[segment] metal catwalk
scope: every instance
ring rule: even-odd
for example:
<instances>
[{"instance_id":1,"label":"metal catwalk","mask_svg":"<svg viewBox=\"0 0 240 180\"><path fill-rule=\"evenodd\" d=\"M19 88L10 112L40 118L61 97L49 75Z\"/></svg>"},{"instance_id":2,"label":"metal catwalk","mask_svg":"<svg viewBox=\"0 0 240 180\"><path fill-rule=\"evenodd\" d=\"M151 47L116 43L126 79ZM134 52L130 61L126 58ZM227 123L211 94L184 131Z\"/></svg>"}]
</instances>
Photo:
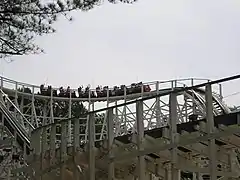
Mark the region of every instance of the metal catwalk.
<instances>
[{"instance_id":1,"label":"metal catwalk","mask_svg":"<svg viewBox=\"0 0 240 180\"><path fill-rule=\"evenodd\" d=\"M0 169L5 172L0 177L4 179L52 179L107 180L132 180L136 179L141 180L163 180L192 179L198 180L217 179L239 179L239 163L238 159L239 137L239 113L231 111L227 105L222 101L222 87L220 83L239 78L237 76L215 81L196 79L186 79L160 82L144 83L130 87L124 86L121 92L107 87L103 93L98 91L89 89L87 95L80 96L80 91L76 94L74 89L67 88L68 95L61 95L62 91L52 87L43 92L42 87L14 81L1 76L0 106L1 118L1 125L4 129L6 137L10 137L12 147L9 154L3 153L2 158L5 164L1 163ZM76 117L75 108L85 107L88 111ZM5 152L6 148L2 145L1 151Z\"/></svg>"}]
</instances>

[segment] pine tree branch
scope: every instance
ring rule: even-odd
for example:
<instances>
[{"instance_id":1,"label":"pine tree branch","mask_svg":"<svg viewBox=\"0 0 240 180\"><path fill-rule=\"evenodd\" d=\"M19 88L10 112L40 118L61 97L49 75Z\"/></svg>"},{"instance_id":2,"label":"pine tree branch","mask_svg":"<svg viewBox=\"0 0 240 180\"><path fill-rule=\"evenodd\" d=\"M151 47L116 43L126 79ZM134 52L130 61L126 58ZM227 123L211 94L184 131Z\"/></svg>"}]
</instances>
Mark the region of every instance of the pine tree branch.
<instances>
[{"instance_id":1,"label":"pine tree branch","mask_svg":"<svg viewBox=\"0 0 240 180\"><path fill-rule=\"evenodd\" d=\"M17 52L5 51L1 51L0 49L0 54L11 55L24 55L21 53Z\"/></svg>"}]
</instances>

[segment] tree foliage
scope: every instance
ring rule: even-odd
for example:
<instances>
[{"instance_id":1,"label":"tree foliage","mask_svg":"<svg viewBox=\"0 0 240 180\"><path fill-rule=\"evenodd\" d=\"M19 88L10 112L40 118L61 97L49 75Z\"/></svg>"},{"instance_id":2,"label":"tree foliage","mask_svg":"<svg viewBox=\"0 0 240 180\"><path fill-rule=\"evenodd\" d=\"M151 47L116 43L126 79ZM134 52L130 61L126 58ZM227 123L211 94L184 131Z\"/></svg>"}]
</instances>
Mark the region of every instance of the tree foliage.
<instances>
[{"instance_id":1,"label":"tree foliage","mask_svg":"<svg viewBox=\"0 0 240 180\"><path fill-rule=\"evenodd\" d=\"M102 0L38 0L1 0L0 3L0 57L3 57L15 55L25 55L35 53L40 53L44 51L34 43L35 38L44 34L48 34L56 31L53 27L53 23L57 21L60 15L67 16L70 11L74 10L87 11L101 4L102 4ZM132 0L120 0L121 2L128 3L132 3ZM112 3L116 3L118 0L107 0ZM68 19L71 20L71 18Z\"/></svg>"}]
</instances>

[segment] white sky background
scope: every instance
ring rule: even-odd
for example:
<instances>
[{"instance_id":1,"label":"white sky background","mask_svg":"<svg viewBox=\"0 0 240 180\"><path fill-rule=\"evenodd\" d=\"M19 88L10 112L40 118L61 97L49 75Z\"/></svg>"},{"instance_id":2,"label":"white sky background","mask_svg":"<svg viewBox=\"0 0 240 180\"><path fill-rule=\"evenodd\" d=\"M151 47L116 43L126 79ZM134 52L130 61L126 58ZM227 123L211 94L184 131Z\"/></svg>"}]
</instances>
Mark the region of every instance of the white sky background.
<instances>
[{"instance_id":1,"label":"white sky background","mask_svg":"<svg viewBox=\"0 0 240 180\"><path fill-rule=\"evenodd\" d=\"M199 77L215 79L240 73L240 0L192 0L140 0L133 5L120 4L114 5L107 3L86 13L80 12L73 13L74 21L69 22L63 18L55 25L58 33L55 34L37 38L37 43L45 49L46 53L41 55L35 55L19 57L14 58L15 61L9 64L2 61L0 66L1 74L12 79L35 84L39 84L47 82L54 86L67 85L76 88L80 85L111 85L129 84L138 80L145 82L159 80L164 80L189 77ZM234 83L228 83L223 93L228 94L240 91L240 79ZM229 102L240 104L240 95L229 98Z\"/></svg>"}]
</instances>

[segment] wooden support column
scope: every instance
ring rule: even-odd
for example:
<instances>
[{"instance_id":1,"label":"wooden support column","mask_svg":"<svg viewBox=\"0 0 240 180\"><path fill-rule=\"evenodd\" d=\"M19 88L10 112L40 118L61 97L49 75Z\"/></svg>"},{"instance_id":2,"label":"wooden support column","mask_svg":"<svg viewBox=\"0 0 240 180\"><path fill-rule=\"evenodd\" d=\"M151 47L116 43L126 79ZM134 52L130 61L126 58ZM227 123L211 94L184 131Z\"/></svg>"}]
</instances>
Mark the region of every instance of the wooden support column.
<instances>
[{"instance_id":1,"label":"wooden support column","mask_svg":"<svg viewBox=\"0 0 240 180\"><path fill-rule=\"evenodd\" d=\"M143 113L143 101L138 101L136 105L136 111L137 129L137 147L139 151L143 150L144 131ZM139 156L138 159L138 180L145 180L145 160L144 156Z\"/></svg>"},{"instance_id":2,"label":"wooden support column","mask_svg":"<svg viewBox=\"0 0 240 180\"><path fill-rule=\"evenodd\" d=\"M95 151L94 153L95 149L95 115L96 114L92 113L88 116L88 149L89 169L88 174L89 180L95 180Z\"/></svg>"},{"instance_id":3,"label":"wooden support column","mask_svg":"<svg viewBox=\"0 0 240 180\"><path fill-rule=\"evenodd\" d=\"M171 93L170 96L170 100L169 98L170 104L170 117L169 121L170 129L170 137L171 143L175 143L178 141L177 126L178 115L177 112L177 94L175 93ZM177 152L177 148L173 148L171 151L171 177L172 175L171 180L180 180L180 171L181 170L177 169L178 157Z\"/></svg>"},{"instance_id":4,"label":"wooden support column","mask_svg":"<svg viewBox=\"0 0 240 180\"><path fill-rule=\"evenodd\" d=\"M67 137L66 139L67 135L67 122L63 120L62 122L61 120L61 137L60 152L60 161L61 165L60 168L61 166L60 171L60 180L65 180L64 177L64 172L65 170L64 163L66 159L67 153Z\"/></svg>"},{"instance_id":5,"label":"wooden support column","mask_svg":"<svg viewBox=\"0 0 240 180\"><path fill-rule=\"evenodd\" d=\"M231 149L230 151L229 149L228 155L229 167L229 171L234 173L235 172L236 172L235 168L235 164L234 159L235 161L236 155L235 157L236 154L234 150L235 149ZM233 180L235 178L229 177L229 180Z\"/></svg>"},{"instance_id":6,"label":"wooden support column","mask_svg":"<svg viewBox=\"0 0 240 180\"><path fill-rule=\"evenodd\" d=\"M74 168L74 180L79 180L79 173L81 172L78 172L77 164L76 160L77 162L77 154L79 150L80 144L80 140L79 136L80 132L80 125L79 120L81 119L75 119L73 123L74 125L73 144L73 158L75 167Z\"/></svg>"},{"instance_id":7,"label":"wooden support column","mask_svg":"<svg viewBox=\"0 0 240 180\"><path fill-rule=\"evenodd\" d=\"M67 144L69 144L70 146L71 142L71 138L72 140L71 136L72 132L71 131L71 127L72 123L69 119L68 123L67 134L68 137ZM68 114L68 118L71 118L72 116L72 90L70 90L69 95L70 95L69 100L69 105Z\"/></svg>"},{"instance_id":8,"label":"wooden support column","mask_svg":"<svg viewBox=\"0 0 240 180\"><path fill-rule=\"evenodd\" d=\"M41 131L42 133L41 129L38 129L32 133L31 138L30 144L32 151L32 157L34 157L30 160L33 162L29 162L33 164L33 169L35 170L34 174L31 175L33 176L32 178L36 180L41 180L41 176L40 174L42 161L41 154L42 153L41 150Z\"/></svg>"},{"instance_id":9,"label":"wooden support column","mask_svg":"<svg viewBox=\"0 0 240 180\"><path fill-rule=\"evenodd\" d=\"M46 153L48 149L47 134L47 129L48 128L44 127L42 129L42 134L41 138L42 136L41 140L42 138L41 143L41 171L44 171L45 168L49 168L47 167L45 167L49 165L49 157L47 160L46 156ZM41 179L45 180L44 179L46 178L44 178L44 174L41 174Z\"/></svg>"},{"instance_id":10,"label":"wooden support column","mask_svg":"<svg viewBox=\"0 0 240 180\"><path fill-rule=\"evenodd\" d=\"M162 124L162 122L160 122L161 118L160 119L161 110L160 101L160 97L156 97L156 101L155 108L156 114L157 128L161 126ZM158 96L159 93L159 81L157 81L156 86L156 90Z\"/></svg>"},{"instance_id":11,"label":"wooden support column","mask_svg":"<svg viewBox=\"0 0 240 180\"><path fill-rule=\"evenodd\" d=\"M113 108L112 108L107 111L107 130L108 146L108 150L109 154L108 155L109 159L113 158L114 156L112 148L114 139L114 134L113 117ZM108 171L108 180L114 180L115 178L115 173L114 162L112 161L109 162Z\"/></svg>"},{"instance_id":12,"label":"wooden support column","mask_svg":"<svg viewBox=\"0 0 240 180\"><path fill-rule=\"evenodd\" d=\"M51 126L50 133L50 166L54 165L56 162L55 158L56 154L55 156L56 150L56 124L52 124Z\"/></svg>"},{"instance_id":13,"label":"wooden support column","mask_svg":"<svg viewBox=\"0 0 240 180\"><path fill-rule=\"evenodd\" d=\"M209 136L214 130L214 122L213 107L212 90L211 85L209 84L207 85L206 86L206 93L205 97L206 103L206 110L207 128L207 132ZM209 162L210 180L217 180L216 169L216 150L215 139L212 139L212 138L208 140L209 153L209 157L210 161Z\"/></svg>"}]
</instances>

